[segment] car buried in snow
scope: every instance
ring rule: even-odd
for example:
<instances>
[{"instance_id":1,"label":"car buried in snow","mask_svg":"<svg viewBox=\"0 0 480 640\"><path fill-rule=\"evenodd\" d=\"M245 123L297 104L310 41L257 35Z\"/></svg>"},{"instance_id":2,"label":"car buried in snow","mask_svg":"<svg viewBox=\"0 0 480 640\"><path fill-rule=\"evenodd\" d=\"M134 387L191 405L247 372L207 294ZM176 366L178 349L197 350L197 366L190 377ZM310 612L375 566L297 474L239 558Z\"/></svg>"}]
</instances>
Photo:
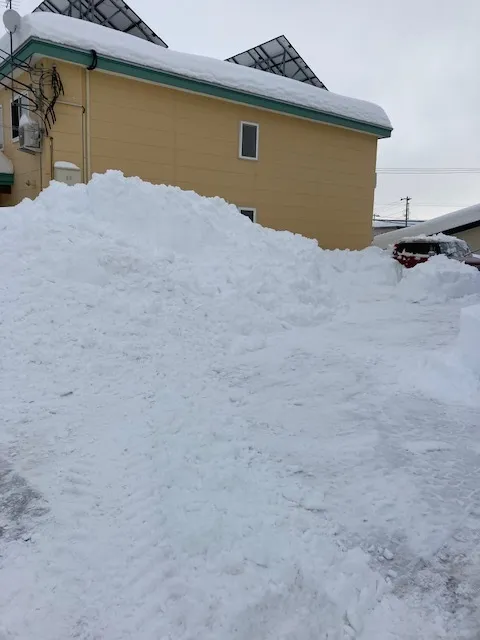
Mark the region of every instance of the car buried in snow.
<instances>
[{"instance_id":1,"label":"car buried in snow","mask_svg":"<svg viewBox=\"0 0 480 640\"><path fill-rule=\"evenodd\" d=\"M468 244L464 241L455 237L440 234L436 236L422 236L407 238L397 243L393 246L392 257L406 268L411 268L427 261L432 257L439 255L443 255L448 258L456 260L480 270L480 255L474 254Z\"/></svg>"}]
</instances>

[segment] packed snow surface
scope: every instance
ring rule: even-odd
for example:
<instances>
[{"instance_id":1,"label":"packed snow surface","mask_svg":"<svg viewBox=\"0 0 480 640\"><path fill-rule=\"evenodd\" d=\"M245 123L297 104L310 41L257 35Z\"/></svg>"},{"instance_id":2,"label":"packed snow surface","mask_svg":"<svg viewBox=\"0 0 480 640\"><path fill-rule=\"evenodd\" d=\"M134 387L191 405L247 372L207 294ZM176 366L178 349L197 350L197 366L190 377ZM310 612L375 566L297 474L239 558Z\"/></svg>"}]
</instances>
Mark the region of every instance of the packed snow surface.
<instances>
[{"instance_id":1,"label":"packed snow surface","mask_svg":"<svg viewBox=\"0 0 480 640\"><path fill-rule=\"evenodd\" d=\"M39 198L2 211L0 259L1 430L0 435L0 640L157 640L161 639L384 640L478 639L480 584L480 511L478 473L480 466L480 378L459 356L458 335L461 309L480 304L480 273L454 262L432 261L404 274L397 263L375 247L361 252L321 251L313 240L256 226L221 199L207 199L172 187L154 186L112 172L71 188L54 182Z\"/></svg>"},{"instance_id":2,"label":"packed snow surface","mask_svg":"<svg viewBox=\"0 0 480 640\"><path fill-rule=\"evenodd\" d=\"M372 103L343 96L291 79L224 61L201 56L173 51L128 34L82 20L48 12L37 12L23 17L20 28L12 35L15 49L31 38L35 38L72 47L89 52L93 49L99 54L142 66L256 95L263 96L327 113L375 125L390 130L392 125L383 109ZM0 51L10 51L9 33L0 40Z\"/></svg>"}]
</instances>

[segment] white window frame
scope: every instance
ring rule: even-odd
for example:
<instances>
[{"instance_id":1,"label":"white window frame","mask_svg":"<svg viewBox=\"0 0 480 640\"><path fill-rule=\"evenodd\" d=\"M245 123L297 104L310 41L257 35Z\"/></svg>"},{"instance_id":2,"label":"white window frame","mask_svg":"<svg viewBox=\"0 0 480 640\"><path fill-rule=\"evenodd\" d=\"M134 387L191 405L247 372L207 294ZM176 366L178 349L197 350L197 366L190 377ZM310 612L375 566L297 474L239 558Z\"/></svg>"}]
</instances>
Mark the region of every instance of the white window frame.
<instances>
[{"instance_id":1,"label":"white window frame","mask_svg":"<svg viewBox=\"0 0 480 640\"><path fill-rule=\"evenodd\" d=\"M239 158L245 160L258 161L259 157L259 124L257 123L246 121L241 121L239 129ZM243 139L243 126L246 125L252 126L256 128L256 153L255 157L245 156L242 155Z\"/></svg>"},{"instance_id":2,"label":"white window frame","mask_svg":"<svg viewBox=\"0 0 480 640\"><path fill-rule=\"evenodd\" d=\"M27 98L27 94L24 92L16 92L11 98L10 103L10 123L11 137L12 143L19 142L19 134L17 137L13 137L13 129L12 110L12 106L14 102L20 99L20 106L19 123L24 112L28 111L24 106L23 101Z\"/></svg>"},{"instance_id":3,"label":"white window frame","mask_svg":"<svg viewBox=\"0 0 480 640\"><path fill-rule=\"evenodd\" d=\"M5 132L4 113L3 104L0 104L0 150L3 150L5 146Z\"/></svg>"},{"instance_id":4,"label":"white window frame","mask_svg":"<svg viewBox=\"0 0 480 640\"><path fill-rule=\"evenodd\" d=\"M246 215L241 212L245 211L252 212L253 214L253 218L252 222L256 224L257 218L257 212L256 208L252 207L242 206L238 206L240 207L237 207L241 215ZM244 216L247 217L249 216Z\"/></svg>"}]
</instances>

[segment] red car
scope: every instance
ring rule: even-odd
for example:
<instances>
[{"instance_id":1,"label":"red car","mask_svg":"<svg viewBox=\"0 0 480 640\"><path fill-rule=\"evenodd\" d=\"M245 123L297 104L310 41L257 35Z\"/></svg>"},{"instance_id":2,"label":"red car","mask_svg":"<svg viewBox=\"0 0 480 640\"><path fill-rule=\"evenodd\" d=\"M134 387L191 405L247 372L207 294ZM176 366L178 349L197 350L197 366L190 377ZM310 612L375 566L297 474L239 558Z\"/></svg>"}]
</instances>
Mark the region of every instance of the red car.
<instances>
[{"instance_id":1,"label":"red car","mask_svg":"<svg viewBox=\"0 0 480 640\"><path fill-rule=\"evenodd\" d=\"M433 237L415 237L402 240L394 245L392 257L405 267L410 268L427 261L431 257L438 255L444 255L449 258L457 260L480 270L480 256L474 255L466 242L457 238L445 236L441 238Z\"/></svg>"}]
</instances>

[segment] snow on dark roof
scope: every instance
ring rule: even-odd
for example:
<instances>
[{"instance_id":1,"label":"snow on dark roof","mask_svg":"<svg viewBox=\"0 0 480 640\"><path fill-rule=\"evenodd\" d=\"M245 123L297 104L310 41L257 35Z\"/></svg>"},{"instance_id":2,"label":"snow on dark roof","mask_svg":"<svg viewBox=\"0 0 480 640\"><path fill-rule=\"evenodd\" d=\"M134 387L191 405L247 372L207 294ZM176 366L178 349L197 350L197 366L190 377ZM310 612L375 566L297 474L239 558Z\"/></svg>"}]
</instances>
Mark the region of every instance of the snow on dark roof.
<instances>
[{"instance_id":1,"label":"snow on dark roof","mask_svg":"<svg viewBox=\"0 0 480 640\"><path fill-rule=\"evenodd\" d=\"M373 219L373 228L392 228L396 229L400 227L406 228L404 221L399 220L395 220ZM419 224L424 221L408 220L408 227Z\"/></svg>"}]
</instances>

